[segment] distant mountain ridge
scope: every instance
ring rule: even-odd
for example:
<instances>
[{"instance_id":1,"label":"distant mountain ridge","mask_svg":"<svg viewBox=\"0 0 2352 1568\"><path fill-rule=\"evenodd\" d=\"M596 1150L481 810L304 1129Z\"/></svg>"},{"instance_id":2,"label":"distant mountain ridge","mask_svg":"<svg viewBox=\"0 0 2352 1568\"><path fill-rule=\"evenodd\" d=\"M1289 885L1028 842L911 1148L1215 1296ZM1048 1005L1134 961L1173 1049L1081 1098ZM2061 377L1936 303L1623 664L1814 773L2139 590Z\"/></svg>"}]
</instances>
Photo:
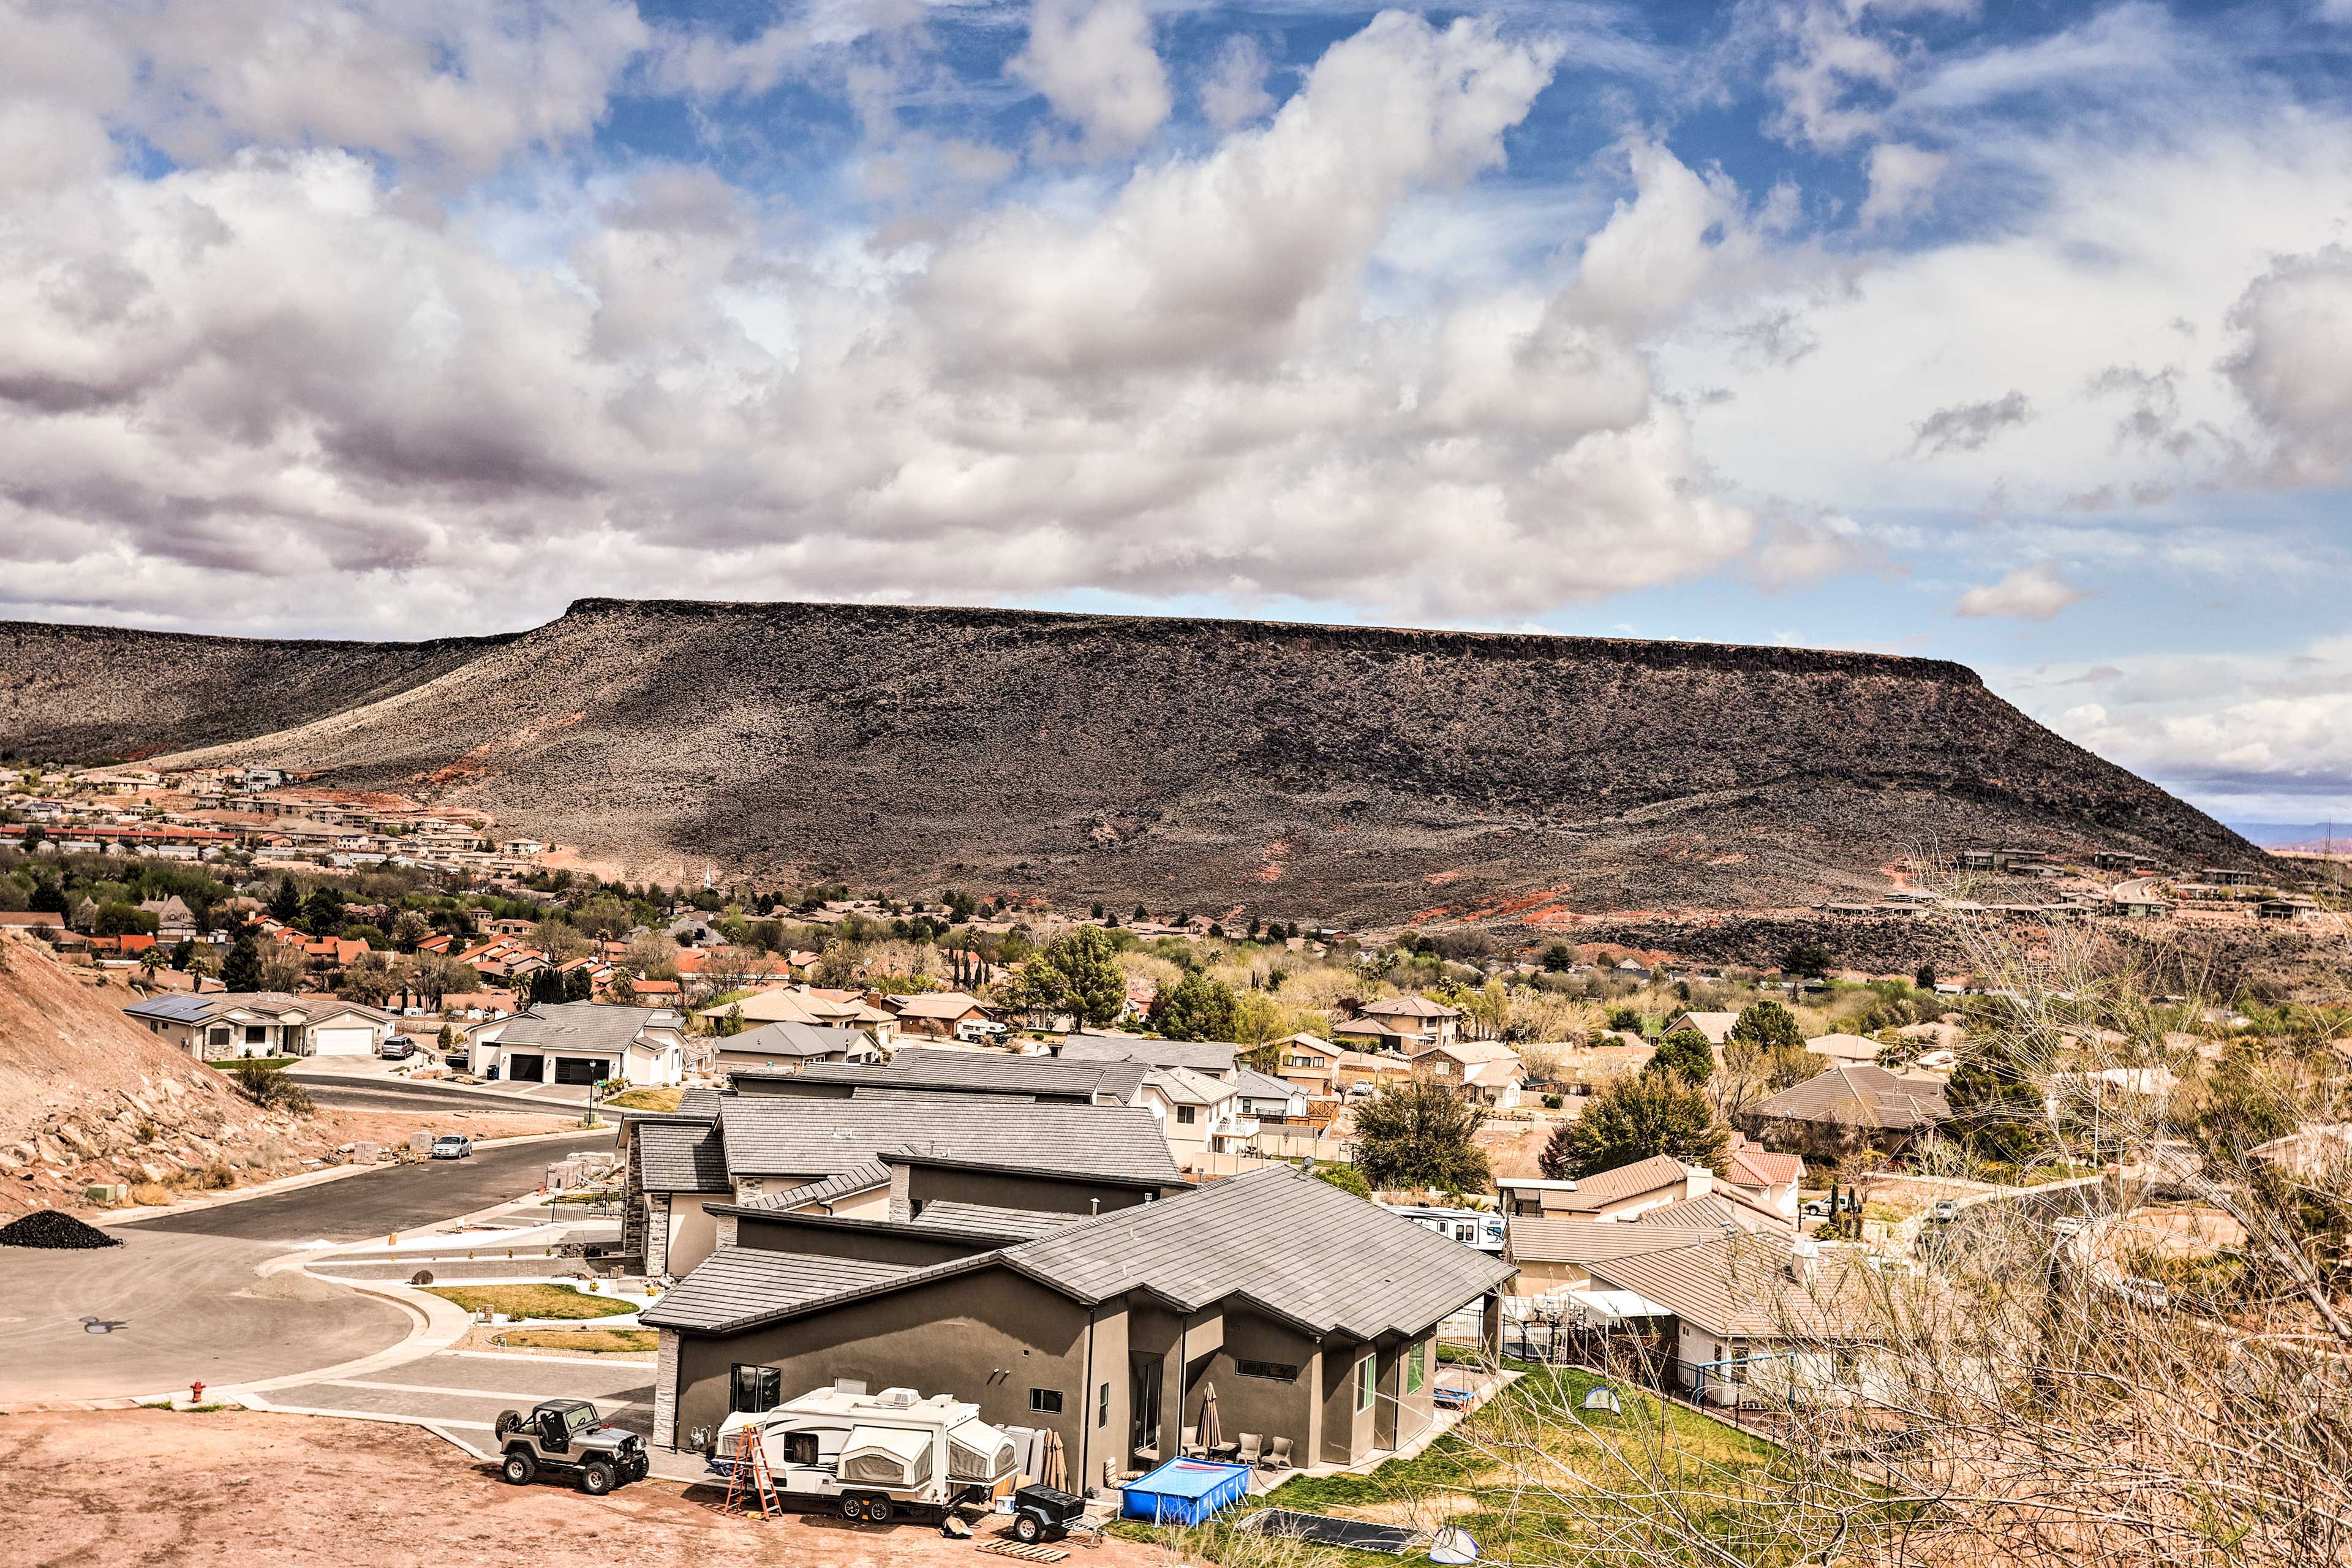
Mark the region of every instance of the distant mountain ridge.
<instances>
[{"instance_id":1,"label":"distant mountain ridge","mask_svg":"<svg viewBox=\"0 0 2352 1568\"><path fill-rule=\"evenodd\" d=\"M140 688L150 668L249 668L216 640L139 634L118 648L81 628L0 627L0 743L26 752L76 735L89 754L155 754L171 763L267 763L492 812L500 823L668 879L704 862L782 881L828 876L912 894L955 883L973 890L1360 923L1421 917L1558 918L1566 911L1780 908L1875 893L1908 851L2021 837L2210 863L2260 863L2254 847L2194 808L2032 722L1959 664L1882 655L1705 644L972 609L588 600L522 635L425 645L245 645L302 649L299 689L245 719L208 700L183 719L179 693L213 697L220 677L174 678L144 704L104 695ZM88 691L91 714L40 712Z\"/></svg>"}]
</instances>

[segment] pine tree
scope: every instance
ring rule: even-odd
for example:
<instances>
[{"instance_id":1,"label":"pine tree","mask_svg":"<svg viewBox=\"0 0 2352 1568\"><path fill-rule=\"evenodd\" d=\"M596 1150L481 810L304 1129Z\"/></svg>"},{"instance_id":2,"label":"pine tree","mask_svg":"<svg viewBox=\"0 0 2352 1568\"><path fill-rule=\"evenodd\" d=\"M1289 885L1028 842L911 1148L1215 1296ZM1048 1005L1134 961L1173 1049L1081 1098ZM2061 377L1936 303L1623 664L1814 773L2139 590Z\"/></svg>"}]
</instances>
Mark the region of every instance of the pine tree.
<instances>
[{"instance_id":1,"label":"pine tree","mask_svg":"<svg viewBox=\"0 0 2352 1568\"><path fill-rule=\"evenodd\" d=\"M1669 1073L1686 1087L1695 1089L1703 1088L1714 1075L1715 1064L1714 1051L1703 1033L1686 1025L1666 1035L1644 1069L1648 1073Z\"/></svg>"},{"instance_id":2,"label":"pine tree","mask_svg":"<svg viewBox=\"0 0 2352 1568\"><path fill-rule=\"evenodd\" d=\"M251 927L247 925L238 931L224 963L222 978L226 991L249 994L261 988L261 965L259 949Z\"/></svg>"},{"instance_id":3,"label":"pine tree","mask_svg":"<svg viewBox=\"0 0 2352 1568\"><path fill-rule=\"evenodd\" d=\"M303 911L303 900L290 874L285 874L268 905L270 915L281 923L289 926L299 923Z\"/></svg>"}]
</instances>

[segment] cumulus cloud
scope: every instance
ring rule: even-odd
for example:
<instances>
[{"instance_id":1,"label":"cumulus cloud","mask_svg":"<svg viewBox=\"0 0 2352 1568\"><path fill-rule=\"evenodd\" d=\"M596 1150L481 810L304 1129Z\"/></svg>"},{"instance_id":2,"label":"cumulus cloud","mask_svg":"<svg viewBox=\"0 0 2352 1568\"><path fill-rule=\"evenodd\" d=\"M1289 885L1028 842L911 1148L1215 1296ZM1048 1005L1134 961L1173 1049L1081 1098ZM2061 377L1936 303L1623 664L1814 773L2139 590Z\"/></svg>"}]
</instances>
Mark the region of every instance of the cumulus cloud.
<instances>
[{"instance_id":1,"label":"cumulus cloud","mask_svg":"<svg viewBox=\"0 0 2352 1568\"><path fill-rule=\"evenodd\" d=\"M1235 34L1223 43L1198 89L1202 112L1211 124L1221 130L1229 130L1259 118L1274 107L1274 98L1265 86L1269 65L1264 48L1254 37Z\"/></svg>"},{"instance_id":2,"label":"cumulus cloud","mask_svg":"<svg viewBox=\"0 0 2352 1568\"><path fill-rule=\"evenodd\" d=\"M1130 149L1148 140L1169 117L1172 102L1167 69L1152 44L1150 22L1139 0L1034 0L1026 47L1008 66L1013 73L1037 89L1059 115L1079 127L1096 150L1115 152Z\"/></svg>"},{"instance_id":3,"label":"cumulus cloud","mask_svg":"<svg viewBox=\"0 0 2352 1568\"><path fill-rule=\"evenodd\" d=\"M2011 573L1994 584L1975 585L1963 595L1954 612L1961 617L2006 617L2045 623L2088 595L2068 584L2050 563L2039 563Z\"/></svg>"},{"instance_id":4,"label":"cumulus cloud","mask_svg":"<svg viewBox=\"0 0 2352 1568\"><path fill-rule=\"evenodd\" d=\"M1690 418L1654 386L1645 336L1715 288L1756 238L1731 186L1644 142L1622 151L1629 195L1550 284L1431 276L1424 306L1404 314L1369 308L1372 260L1402 210L1501 166L1505 137L1551 79L1557 51L1469 20L1441 27L1392 13L1329 47L1279 111L1195 154L1142 165L1098 200L1011 199L903 242L780 241L762 205L707 171L656 165L563 192L561 232L518 231L512 212L423 204L370 159L331 149L261 149L161 174L55 182L18 205L0 245L0 560L16 613L76 615L100 591L113 614L267 628L436 631L533 616L574 593L1024 599L1076 592L1349 603L1383 615L1495 620L1708 571L1757 546L1759 525L1697 457ZM1834 557L1829 535L1790 533L1791 564Z\"/></svg>"},{"instance_id":5,"label":"cumulus cloud","mask_svg":"<svg viewBox=\"0 0 2352 1568\"><path fill-rule=\"evenodd\" d=\"M1888 223L1916 215L1931 204L1934 188L1950 160L1944 154L1900 142L1883 142L1873 148L1868 168L1869 192L1858 216L1865 226Z\"/></svg>"},{"instance_id":6,"label":"cumulus cloud","mask_svg":"<svg viewBox=\"0 0 2352 1568\"><path fill-rule=\"evenodd\" d=\"M2250 285L2229 314L2228 324L2238 339L2224 365L2231 381L2274 444L2273 462L2277 477L2291 483L2321 484L2339 481L2352 471L2352 250L2333 244L2311 254L2282 258Z\"/></svg>"},{"instance_id":7,"label":"cumulus cloud","mask_svg":"<svg viewBox=\"0 0 2352 1568\"><path fill-rule=\"evenodd\" d=\"M2013 390L1998 399L1955 405L1935 411L1925 420L1913 426L1912 455L1939 456L1946 453L1979 451L2000 431L2025 424L2032 416L2032 407L2022 392Z\"/></svg>"}]
</instances>

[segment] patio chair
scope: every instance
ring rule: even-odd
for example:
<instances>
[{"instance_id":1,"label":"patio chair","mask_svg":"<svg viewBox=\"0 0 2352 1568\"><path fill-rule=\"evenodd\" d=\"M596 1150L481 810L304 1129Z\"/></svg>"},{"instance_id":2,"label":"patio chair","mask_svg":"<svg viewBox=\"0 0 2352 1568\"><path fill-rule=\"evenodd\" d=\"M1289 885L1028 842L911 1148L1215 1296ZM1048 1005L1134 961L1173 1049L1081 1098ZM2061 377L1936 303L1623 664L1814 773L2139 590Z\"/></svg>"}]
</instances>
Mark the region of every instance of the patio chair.
<instances>
[{"instance_id":1,"label":"patio chair","mask_svg":"<svg viewBox=\"0 0 2352 1568\"><path fill-rule=\"evenodd\" d=\"M1258 1461L1258 1468L1272 1470L1280 1470L1293 1468L1293 1440L1286 1436L1275 1436L1265 1456Z\"/></svg>"},{"instance_id":2,"label":"patio chair","mask_svg":"<svg viewBox=\"0 0 2352 1568\"><path fill-rule=\"evenodd\" d=\"M1208 1450L1200 1442L1200 1428L1197 1425L1181 1427L1180 1457L1190 1458L1204 1458Z\"/></svg>"},{"instance_id":3,"label":"patio chair","mask_svg":"<svg viewBox=\"0 0 2352 1568\"><path fill-rule=\"evenodd\" d=\"M1265 1440L1263 1435L1244 1432L1239 1435L1239 1441L1234 1462L1244 1465L1255 1467L1262 1457Z\"/></svg>"}]
</instances>

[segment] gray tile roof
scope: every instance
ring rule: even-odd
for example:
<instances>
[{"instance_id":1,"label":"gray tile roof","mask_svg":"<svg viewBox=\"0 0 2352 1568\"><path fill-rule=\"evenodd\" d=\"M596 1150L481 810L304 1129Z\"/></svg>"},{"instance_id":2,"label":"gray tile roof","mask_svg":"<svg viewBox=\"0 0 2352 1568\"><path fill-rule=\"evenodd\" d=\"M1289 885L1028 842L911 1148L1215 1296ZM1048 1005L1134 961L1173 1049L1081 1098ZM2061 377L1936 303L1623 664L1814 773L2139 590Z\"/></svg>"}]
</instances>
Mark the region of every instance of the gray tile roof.
<instances>
[{"instance_id":1,"label":"gray tile roof","mask_svg":"<svg viewBox=\"0 0 2352 1568\"><path fill-rule=\"evenodd\" d=\"M782 1060L799 1060L838 1053L875 1047L872 1037L862 1029L824 1027L790 1020L770 1023L714 1042L715 1048L723 1054L757 1056Z\"/></svg>"},{"instance_id":2,"label":"gray tile roof","mask_svg":"<svg viewBox=\"0 0 2352 1568\"><path fill-rule=\"evenodd\" d=\"M507 1021L499 1037L501 1047L535 1046L554 1053L569 1049L604 1053L623 1051L639 1032L648 1026L683 1030L683 1022L677 1014L665 1008L631 1007L589 1003L538 1005Z\"/></svg>"},{"instance_id":3,"label":"gray tile roof","mask_svg":"<svg viewBox=\"0 0 2352 1568\"><path fill-rule=\"evenodd\" d=\"M934 1201L925 1205L914 1223L916 1228L945 1232L951 1235L991 1237L1002 1239L1029 1239L1046 1235L1090 1216L951 1201Z\"/></svg>"},{"instance_id":4,"label":"gray tile roof","mask_svg":"<svg viewBox=\"0 0 2352 1568\"><path fill-rule=\"evenodd\" d=\"M639 1150L645 1190L651 1193L732 1193L725 1167L724 1150L716 1126L686 1122L663 1121L640 1124L632 1132Z\"/></svg>"},{"instance_id":5,"label":"gray tile roof","mask_svg":"<svg viewBox=\"0 0 2352 1568\"><path fill-rule=\"evenodd\" d=\"M1253 1099L1287 1100L1292 1095L1300 1092L1297 1085L1254 1069L1245 1068L1238 1069L1234 1085L1242 1096Z\"/></svg>"},{"instance_id":6,"label":"gray tile roof","mask_svg":"<svg viewBox=\"0 0 2352 1568\"><path fill-rule=\"evenodd\" d=\"M727 1096L719 1101L730 1175L796 1175L812 1180L835 1175L898 1148L1029 1168L1184 1184L1158 1121L1143 1108L1045 1103L1009 1105L1000 1095L860 1089L845 1100L786 1096Z\"/></svg>"},{"instance_id":7,"label":"gray tile roof","mask_svg":"<svg viewBox=\"0 0 2352 1568\"><path fill-rule=\"evenodd\" d=\"M779 1193L764 1194L748 1200L743 1206L791 1211L814 1204L824 1204L888 1186L892 1179L890 1168L877 1160L853 1166L835 1175Z\"/></svg>"},{"instance_id":8,"label":"gray tile roof","mask_svg":"<svg viewBox=\"0 0 2352 1568\"><path fill-rule=\"evenodd\" d=\"M1390 1330L1417 1333L1508 1279L1517 1268L1373 1206L1291 1167L1276 1165L1161 1201L1080 1220L1035 1240L929 1268L905 1269L733 1247L716 1252L640 1320L652 1326L725 1333L951 1275L995 1267L1010 1268L1088 1305L1136 1290L1191 1311L1231 1299L1318 1334L1334 1331L1366 1339Z\"/></svg>"},{"instance_id":9,"label":"gray tile roof","mask_svg":"<svg viewBox=\"0 0 2352 1568\"><path fill-rule=\"evenodd\" d=\"M1511 1278L1516 1268L1448 1239L1286 1165L1263 1168L1168 1200L1109 1213L1004 1253L1006 1262L1090 1302L1141 1289L1191 1311L1232 1296L1242 1298L1314 1333L1339 1331L1363 1339L1391 1329L1415 1333Z\"/></svg>"},{"instance_id":10,"label":"gray tile roof","mask_svg":"<svg viewBox=\"0 0 2352 1568\"><path fill-rule=\"evenodd\" d=\"M1181 1067L1215 1075L1228 1075L1234 1071L1236 1047L1228 1043L1180 1041L1124 1037L1072 1034L1058 1049L1057 1055L1066 1061L1135 1061L1155 1068Z\"/></svg>"},{"instance_id":11,"label":"gray tile roof","mask_svg":"<svg viewBox=\"0 0 2352 1568\"><path fill-rule=\"evenodd\" d=\"M1680 1200L1643 1211L1621 1224L1665 1228L1707 1228L1719 1232L1726 1224L1747 1231L1792 1233L1795 1227L1784 1219L1768 1214L1750 1204L1718 1192L1702 1198Z\"/></svg>"},{"instance_id":12,"label":"gray tile roof","mask_svg":"<svg viewBox=\"0 0 2352 1568\"><path fill-rule=\"evenodd\" d=\"M1833 1067L1812 1079L1759 1101L1751 1109L1754 1116L1849 1124L1894 1131L1931 1127L1951 1117L1941 1085L1925 1080L1906 1079L1873 1064L1849 1064Z\"/></svg>"},{"instance_id":13,"label":"gray tile roof","mask_svg":"<svg viewBox=\"0 0 2352 1568\"><path fill-rule=\"evenodd\" d=\"M1550 1218L1514 1215L1507 1221L1507 1252L1512 1258L1525 1262L1591 1264L1601 1260L1688 1247L1722 1237L1721 1227L1715 1225L1633 1225L1570 1217Z\"/></svg>"},{"instance_id":14,"label":"gray tile roof","mask_svg":"<svg viewBox=\"0 0 2352 1568\"><path fill-rule=\"evenodd\" d=\"M1054 1057L913 1047L899 1049L886 1067L825 1063L804 1072L814 1081L870 1086L1077 1098L1102 1095L1122 1103L1131 1100L1148 1068L1130 1061L1066 1061Z\"/></svg>"},{"instance_id":15,"label":"gray tile roof","mask_svg":"<svg viewBox=\"0 0 2352 1568\"><path fill-rule=\"evenodd\" d=\"M899 1265L732 1246L715 1252L640 1316L639 1321L650 1327L721 1331L790 1311L799 1306L891 1282L921 1271Z\"/></svg>"},{"instance_id":16,"label":"gray tile roof","mask_svg":"<svg viewBox=\"0 0 2352 1568\"><path fill-rule=\"evenodd\" d=\"M694 1116L715 1121L718 1116L721 1099L720 1089L711 1085L693 1085L683 1089L677 1114Z\"/></svg>"},{"instance_id":17,"label":"gray tile roof","mask_svg":"<svg viewBox=\"0 0 2352 1568\"><path fill-rule=\"evenodd\" d=\"M1790 1274L1792 1236L1785 1232L1777 1235L1746 1235L1593 1262L1595 1280L1633 1291L1673 1311L1677 1317L1717 1334L1767 1336L1792 1331L1822 1331L1843 1319L1848 1328L1860 1331L1866 1323L1865 1291L1856 1289L1846 1259L1832 1255L1822 1258L1817 1284L1799 1285Z\"/></svg>"}]
</instances>

